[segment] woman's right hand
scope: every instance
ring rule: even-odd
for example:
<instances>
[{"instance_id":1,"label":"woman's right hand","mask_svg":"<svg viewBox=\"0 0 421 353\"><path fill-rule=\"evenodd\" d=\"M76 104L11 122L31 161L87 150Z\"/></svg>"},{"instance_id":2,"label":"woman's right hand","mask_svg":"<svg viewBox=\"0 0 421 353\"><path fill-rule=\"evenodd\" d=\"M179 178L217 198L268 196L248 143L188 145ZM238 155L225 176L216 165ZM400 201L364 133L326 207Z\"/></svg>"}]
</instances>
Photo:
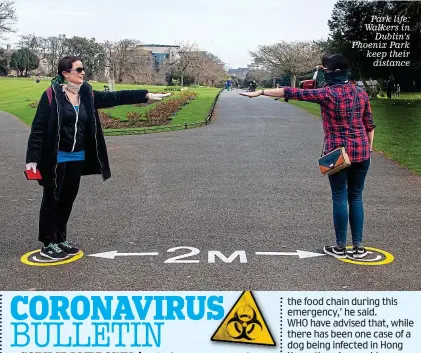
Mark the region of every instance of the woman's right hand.
<instances>
[{"instance_id":1,"label":"woman's right hand","mask_svg":"<svg viewBox=\"0 0 421 353\"><path fill-rule=\"evenodd\" d=\"M26 170L28 170L32 169L34 173L36 173L37 165L37 163L33 162L29 163L26 166Z\"/></svg>"},{"instance_id":2,"label":"woman's right hand","mask_svg":"<svg viewBox=\"0 0 421 353\"><path fill-rule=\"evenodd\" d=\"M147 97L149 101L157 101L161 100L166 97L171 96L171 93L147 93L146 95L146 99Z\"/></svg>"}]
</instances>

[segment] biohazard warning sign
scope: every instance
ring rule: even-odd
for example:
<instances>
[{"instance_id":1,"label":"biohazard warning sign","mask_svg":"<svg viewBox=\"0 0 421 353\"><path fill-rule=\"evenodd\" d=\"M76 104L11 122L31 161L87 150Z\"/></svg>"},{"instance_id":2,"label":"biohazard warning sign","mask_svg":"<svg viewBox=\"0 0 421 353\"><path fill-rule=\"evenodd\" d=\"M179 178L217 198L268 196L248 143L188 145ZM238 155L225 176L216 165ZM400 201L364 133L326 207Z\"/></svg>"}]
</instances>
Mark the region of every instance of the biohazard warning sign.
<instances>
[{"instance_id":1,"label":"biohazard warning sign","mask_svg":"<svg viewBox=\"0 0 421 353\"><path fill-rule=\"evenodd\" d=\"M211 341L252 344L259 345L277 346L276 345L273 338L254 297L250 291L245 291L242 294L216 331L212 336Z\"/></svg>"}]
</instances>

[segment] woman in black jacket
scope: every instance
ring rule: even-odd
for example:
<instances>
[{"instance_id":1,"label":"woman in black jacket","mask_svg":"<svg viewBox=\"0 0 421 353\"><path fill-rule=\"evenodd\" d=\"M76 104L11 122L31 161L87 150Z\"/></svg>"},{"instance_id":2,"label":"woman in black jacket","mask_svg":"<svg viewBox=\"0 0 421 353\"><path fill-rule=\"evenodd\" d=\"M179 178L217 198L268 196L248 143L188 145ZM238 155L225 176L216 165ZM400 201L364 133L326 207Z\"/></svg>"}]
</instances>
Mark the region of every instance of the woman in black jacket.
<instances>
[{"instance_id":1,"label":"woman in black jacket","mask_svg":"<svg viewBox=\"0 0 421 353\"><path fill-rule=\"evenodd\" d=\"M159 100L171 94L154 94L144 90L130 90L114 92L93 91L91 86L84 81L85 72L81 59L71 56L62 58L58 65L58 76L52 81L52 85L44 92L39 103L29 136L26 160L26 169L36 171L38 168L43 178L39 182L44 188L40 212L39 227L39 241L43 243L40 254L45 257L56 260L61 260L79 253L78 249L67 242L67 223L72 209L73 203L78 193L81 175L101 174L104 181L111 177L106 145L97 109L107 108L120 105L136 104Z\"/></svg>"}]
</instances>

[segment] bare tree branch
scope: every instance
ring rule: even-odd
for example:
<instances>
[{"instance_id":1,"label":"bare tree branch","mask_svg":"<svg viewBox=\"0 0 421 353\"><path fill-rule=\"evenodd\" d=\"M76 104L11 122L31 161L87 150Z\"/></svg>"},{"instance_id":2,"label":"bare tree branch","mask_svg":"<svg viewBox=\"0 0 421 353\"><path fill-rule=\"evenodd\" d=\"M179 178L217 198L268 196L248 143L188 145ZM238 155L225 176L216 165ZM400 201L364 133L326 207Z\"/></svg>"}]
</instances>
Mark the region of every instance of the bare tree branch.
<instances>
[{"instance_id":1,"label":"bare tree branch","mask_svg":"<svg viewBox=\"0 0 421 353\"><path fill-rule=\"evenodd\" d=\"M13 27L17 20L17 18L14 6L14 1L0 1L0 38L4 38L2 33L8 33L13 32L15 31Z\"/></svg>"},{"instance_id":2,"label":"bare tree branch","mask_svg":"<svg viewBox=\"0 0 421 353\"><path fill-rule=\"evenodd\" d=\"M200 84L202 82L207 84L212 83L217 80L223 79L226 73L224 67L224 63L217 57L211 53L205 51L201 51L197 53L197 60L193 61L191 66L187 72L192 75L195 79L196 84Z\"/></svg>"},{"instance_id":3,"label":"bare tree branch","mask_svg":"<svg viewBox=\"0 0 421 353\"><path fill-rule=\"evenodd\" d=\"M109 78L118 82L123 82L124 78L131 78L134 83L151 83L153 75L152 58L149 51L143 49L139 46L141 43L135 40L125 39L117 42L105 41L104 46L106 53L106 67L109 72Z\"/></svg>"},{"instance_id":4,"label":"bare tree branch","mask_svg":"<svg viewBox=\"0 0 421 353\"><path fill-rule=\"evenodd\" d=\"M182 43L178 52L174 59L168 63L170 70L177 74L181 76L181 87L184 83L184 77L188 72L188 70L193 71L197 68L199 61L200 52L196 44Z\"/></svg>"},{"instance_id":5,"label":"bare tree branch","mask_svg":"<svg viewBox=\"0 0 421 353\"><path fill-rule=\"evenodd\" d=\"M297 75L308 71L320 63L321 53L319 48L314 43L310 42L294 41L296 42L285 42L283 41L272 45L266 45L260 46L256 52L250 52L256 63L261 64L268 70L274 73L281 74L289 74L291 77L291 83L294 88Z\"/></svg>"}]
</instances>

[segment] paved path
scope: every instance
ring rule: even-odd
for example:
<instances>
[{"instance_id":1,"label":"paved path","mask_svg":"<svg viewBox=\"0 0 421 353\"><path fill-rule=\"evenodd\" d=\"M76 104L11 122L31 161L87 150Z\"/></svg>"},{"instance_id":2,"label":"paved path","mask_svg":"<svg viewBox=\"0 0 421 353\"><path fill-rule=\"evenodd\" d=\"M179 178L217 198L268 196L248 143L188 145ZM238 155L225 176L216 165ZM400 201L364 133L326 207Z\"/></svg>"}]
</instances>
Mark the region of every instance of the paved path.
<instances>
[{"instance_id":1,"label":"paved path","mask_svg":"<svg viewBox=\"0 0 421 353\"><path fill-rule=\"evenodd\" d=\"M216 109L216 117L209 126L189 130L138 136L107 137L113 177L104 184L99 176L84 177L70 222L70 238L81 246L85 253L83 258L71 264L49 267L34 267L21 264L20 257L25 253L38 248L37 227L41 190L35 182L27 182L23 175L26 145L29 129L15 118L5 113L0 113L0 248L0 281L2 290L302 290L421 290L420 272L421 214L421 178L413 175L378 154L374 155L366 185L365 200L366 221L365 234L366 245L392 252L396 261L384 266L365 266L350 264L325 256L306 258L290 255L280 256L256 255L256 251L293 253L298 250L320 253L323 246L334 241L328 180L320 175L316 163L322 142L322 129L320 120L290 105L263 97L252 99L241 97L234 91L222 93ZM168 258L189 252L185 250L167 251L180 246L197 248L201 253L183 260L199 260L199 263L164 263ZM227 258L236 251L244 251L247 263L241 263L239 256L229 264L216 257L215 263L209 263L209 251L219 251ZM86 256L115 250L121 253L158 252L157 256L122 256L110 259Z\"/></svg>"}]
</instances>

